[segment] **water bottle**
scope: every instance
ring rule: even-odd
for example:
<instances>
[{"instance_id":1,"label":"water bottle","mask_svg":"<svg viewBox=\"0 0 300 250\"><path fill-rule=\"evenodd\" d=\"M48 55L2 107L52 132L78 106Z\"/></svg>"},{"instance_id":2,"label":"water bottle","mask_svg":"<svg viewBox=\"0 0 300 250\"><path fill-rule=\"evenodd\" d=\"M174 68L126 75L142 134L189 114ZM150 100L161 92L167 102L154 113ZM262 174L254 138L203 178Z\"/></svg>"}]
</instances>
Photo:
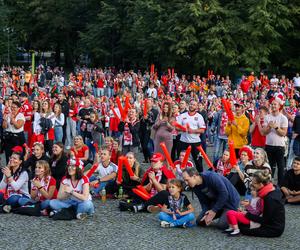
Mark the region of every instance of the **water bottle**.
<instances>
[{"instance_id":1,"label":"water bottle","mask_svg":"<svg viewBox=\"0 0 300 250\"><path fill-rule=\"evenodd\" d=\"M101 199L104 204L106 201L106 191L104 187L101 192Z\"/></svg>"},{"instance_id":2,"label":"water bottle","mask_svg":"<svg viewBox=\"0 0 300 250\"><path fill-rule=\"evenodd\" d=\"M118 194L119 194L119 198L123 198L123 190L122 186L120 186Z\"/></svg>"}]
</instances>

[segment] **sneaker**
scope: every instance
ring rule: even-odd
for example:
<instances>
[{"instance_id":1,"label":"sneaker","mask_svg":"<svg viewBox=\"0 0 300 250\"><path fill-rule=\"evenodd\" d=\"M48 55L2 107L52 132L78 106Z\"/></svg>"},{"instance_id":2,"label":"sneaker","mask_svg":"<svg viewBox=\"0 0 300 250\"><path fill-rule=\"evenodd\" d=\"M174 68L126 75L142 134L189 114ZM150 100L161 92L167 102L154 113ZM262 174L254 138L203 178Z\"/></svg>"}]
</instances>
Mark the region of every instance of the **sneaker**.
<instances>
[{"instance_id":1,"label":"sneaker","mask_svg":"<svg viewBox=\"0 0 300 250\"><path fill-rule=\"evenodd\" d=\"M223 233L230 233L234 231L234 229L232 228L228 228L224 230Z\"/></svg>"},{"instance_id":2,"label":"sneaker","mask_svg":"<svg viewBox=\"0 0 300 250\"><path fill-rule=\"evenodd\" d=\"M3 207L3 211L6 213L10 213L12 208L10 205L4 205Z\"/></svg>"},{"instance_id":3,"label":"sneaker","mask_svg":"<svg viewBox=\"0 0 300 250\"><path fill-rule=\"evenodd\" d=\"M85 213L78 213L76 216L77 219L80 220L84 220L89 216Z\"/></svg>"},{"instance_id":4,"label":"sneaker","mask_svg":"<svg viewBox=\"0 0 300 250\"><path fill-rule=\"evenodd\" d=\"M48 209L45 209L41 211L41 215L44 216L48 216L49 214L47 210Z\"/></svg>"},{"instance_id":5,"label":"sneaker","mask_svg":"<svg viewBox=\"0 0 300 250\"><path fill-rule=\"evenodd\" d=\"M132 205L132 210L135 214L136 213L139 211L137 206L135 205L133 207Z\"/></svg>"},{"instance_id":6,"label":"sneaker","mask_svg":"<svg viewBox=\"0 0 300 250\"><path fill-rule=\"evenodd\" d=\"M185 228L190 228L194 226L194 224L190 222L185 222L182 226L182 228L187 229Z\"/></svg>"},{"instance_id":7,"label":"sneaker","mask_svg":"<svg viewBox=\"0 0 300 250\"><path fill-rule=\"evenodd\" d=\"M150 205L147 207L147 211L150 213L157 213L161 211L160 207L152 205Z\"/></svg>"},{"instance_id":8,"label":"sneaker","mask_svg":"<svg viewBox=\"0 0 300 250\"><path fill-rule=\"evenodd\" d=\"M163 228L169 228L171 226L169 222L165 221L161 221L160 226Z\"/></svg>"},{"instance_id":9,"label":"sneaker","mask_svg":"<svg viewBox=\"0 0 300 250\"><path fill-rule=\"evenodd\" d=\"M49 213L49 217L52 218L57 212L58 211L54 210Z\"/></svg>"},{"instance_id":10,"label":"sneaker","mask_svg":"<svg viewBox=\"0 0 300 250\"><path fill-rule=\"evenodd\" d=\"M240 234L240 230L238 229L234 230L232 232L228 234L228 236L233 237L241 235Z\"/></svg>"}]
</instances>

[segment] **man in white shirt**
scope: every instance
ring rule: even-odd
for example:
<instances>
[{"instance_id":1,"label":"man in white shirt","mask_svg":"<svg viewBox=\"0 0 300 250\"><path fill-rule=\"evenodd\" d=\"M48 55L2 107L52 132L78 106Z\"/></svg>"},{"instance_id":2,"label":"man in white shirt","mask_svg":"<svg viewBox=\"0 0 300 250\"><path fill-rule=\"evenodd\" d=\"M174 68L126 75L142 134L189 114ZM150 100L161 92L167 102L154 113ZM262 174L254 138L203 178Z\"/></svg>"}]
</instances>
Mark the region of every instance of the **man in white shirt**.
<instances>
[{"instance_id":1,"label":"man in white shirt","mask_svg":"<svg viewBox=\"0 0 300 250\"><path fill-rule=\"evenodd\" d=\"M265 147L268 157L270 166L272 167L272 176L274 177L275 170L275 166L277 165L278 173L278 184L280 185L283 179L285 164L284 158L285 148L285 138L284 138L287 134L288 125L288 121L287 117L282 114L281 111L284 103L283 99L283 95L281 93L274 97L271 103L271 113L265 116L265 123L263 127L262 132L266 137L266 147Z\"/></svg>"},{"instance_id":2,"label":"man in white shirt","mask_svg":"<svg viewBox=\"0 0 300 250\"><path fill-rule=\"evenodd\" d=\"M300 91L300 78L299 73L296 73L296 76L293 78L294 82L294 87L297 88L298 91Z\"/></svg>"},{"instance_id":3,"label":"man in white shirt","mask_svg":"<svg viewBox=\"0 0 300 250\"><path fill-rule=\"evenodd\" d=\"M197 112L198 104L195 100L192 100L189 105L189 111L186 112L179 115L177 120L179 124L187 128L185 132L184 130L181 134L179 145L180 151L186 150L187 149L190 144L192 148L192 149L191 153L197 169L199 172L203 172L203 170L202 161L199 156L199 152L197 148L201 143L200 134L205 132L206 126L203 118L202 115Z\"/></svg>"},{"instance_id":4,"label":"man in white shirt","mask_svg":"<svg viewBox=\"0 0 300 250\"><path fill-rule=\"evenodd\" d=\"M156 88L155 88L153 83L150 83L150 85L147 91L147 95L148 97L156 99L157 97L157 92Z\"/></svg>"}]
</instances>

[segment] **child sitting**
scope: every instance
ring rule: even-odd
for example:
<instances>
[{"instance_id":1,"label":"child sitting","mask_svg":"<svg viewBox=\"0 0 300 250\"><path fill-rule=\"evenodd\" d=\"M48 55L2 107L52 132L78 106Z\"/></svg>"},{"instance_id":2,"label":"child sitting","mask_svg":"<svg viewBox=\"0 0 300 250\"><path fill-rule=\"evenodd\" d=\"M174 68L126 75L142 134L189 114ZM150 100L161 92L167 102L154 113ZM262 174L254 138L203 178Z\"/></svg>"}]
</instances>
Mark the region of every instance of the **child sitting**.
<instances>
[{"instance_id":1,"label":"child sitting","mask_svg":"<svg viewBox=\"0 0 300 250\"><path fill-rule=\"evenodd\" d=\"M168 204L164 204L159 214L159 218L161 222L160 225L165 228L170 227L179 227L181 226L185 228L193 225L192 222L195 219L194 210L186 195L182 193L183 189L182 182L177 179L173 179L168 182L168 189L169 193L168 200Z\"/></svg>"},{"instance_id":2,"label":"child sitting","mask_svg":"<svg viewBox=\"0 0 300 250\"><path fill-rule=\"evenodd\" d=\"M230 164L230 154L228 150L225 150L223 153L222 157L218 160L216 168L216 172L220 174L221 175L225 176L229 175L232 167Z\"/></svg>"},{"instance_id":3,"label":"child sitting","mask_svg":"<svg viewBox=\"0 0 300 250\"><path fill-rule=\"evenodd\" d=\"M226 215L227 215L227 219L229 226L230 227L224 231L230 235L228 236L236 236L240 234L240 230L238 226L238 222L245 225L249 225L251 229L260 227L260 224L249 220L246 216L246 213L250 213L258 216L262 214L263 210L263 200L257 196L257 192L253 190L251 190L252 199L249 201L247 200L241 201L241 205L245 208L245 211L239 211L229 210Z\"/></svg>"},{"instance_id":4,"label":"child sitting","mask_svg":"<svg viewBox=\"0 0 300 250\"><path fill-rule=\"evenodd\" d=\"M183 181L182 174L183 170L187 167L194 167L194 166L193 162L189 160L186 165L187 166L181 166L182 164L183 158L184 160L185 152L187 151L181 151L179 157L179 159L174 162L174 166L176 169L176 170L174 169L173 171L176 177L177 178Z\"/></svg>"}]
</instances>

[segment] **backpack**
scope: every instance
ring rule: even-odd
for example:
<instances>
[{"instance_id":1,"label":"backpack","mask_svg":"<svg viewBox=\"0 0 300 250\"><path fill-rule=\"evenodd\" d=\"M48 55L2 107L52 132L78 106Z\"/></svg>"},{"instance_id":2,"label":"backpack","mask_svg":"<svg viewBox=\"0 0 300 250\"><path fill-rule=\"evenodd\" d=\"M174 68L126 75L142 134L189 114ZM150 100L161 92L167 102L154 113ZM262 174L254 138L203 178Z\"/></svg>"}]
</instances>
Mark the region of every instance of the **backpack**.
<instances>
[{"instance_id":1,"label":"backpack","mask_svg":"<svg viewBox=\"0 0 300 250\"><path fill-rule=\"evenodd\" d=\"M41 212L40 214L41 208L41 203L39 202L34 203L30 202L29 202L23 206L13 209L13 213L20 214L20 215L37 216L41 216Z\"/></svg>"},{"instance_id":2,"label":"backpack","mask_svg":"<svg viewBox=\"0 0 300 250\"><path fill-rule=\"evenodd\" d=\"M76 219L76 207L72 206L68 207L70 208L63 208L58 212L54 214L51 218L54 220L71 220Z\"/></svg>"},{"instance_id":3,"label":"backpack","mask_svg":"<svg viewBox=\"0 0 300 250\"><path fill-rule=\"evenodd\" d=\"M40 120L40 124L42 131L42 133L47 133L53 125L51 120L47 118L43 117L41 117Z\"/></svg>"}]
</instances>

